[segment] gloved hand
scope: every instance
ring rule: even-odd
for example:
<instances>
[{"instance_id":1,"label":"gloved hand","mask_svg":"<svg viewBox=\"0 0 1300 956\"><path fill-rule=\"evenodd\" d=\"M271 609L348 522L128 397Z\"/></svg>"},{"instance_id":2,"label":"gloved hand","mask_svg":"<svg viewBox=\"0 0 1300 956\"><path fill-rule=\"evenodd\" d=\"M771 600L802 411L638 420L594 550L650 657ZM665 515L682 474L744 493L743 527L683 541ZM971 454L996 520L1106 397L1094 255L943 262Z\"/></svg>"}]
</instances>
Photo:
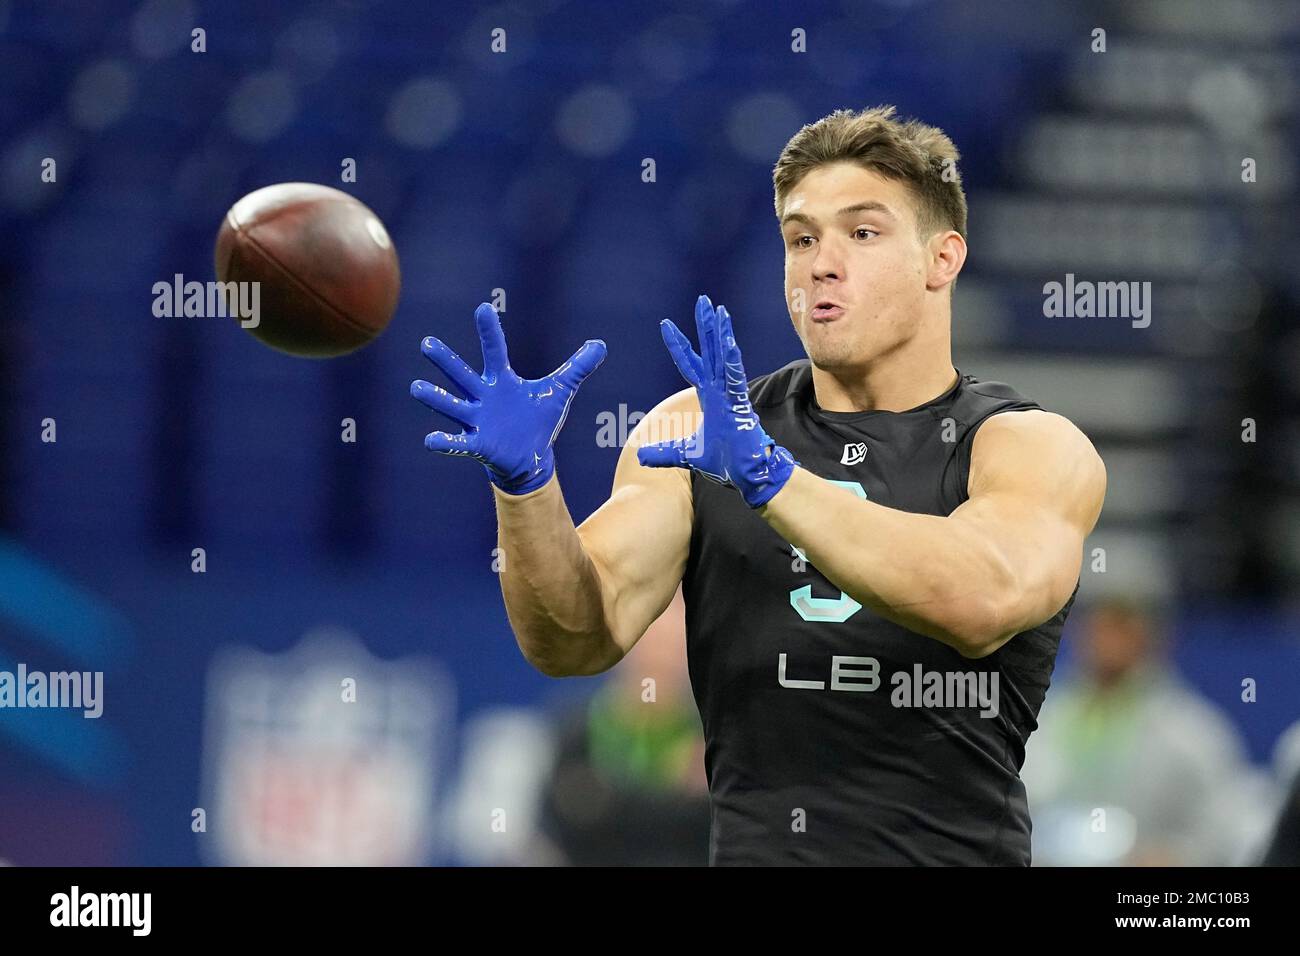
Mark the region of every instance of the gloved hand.
<instances>
[{"instance_id":1,"label":"gloved hand","mask_svg":"<svg viewBox=\"0 0 1300 956\"><path fill-rule=\"evenodd\" d=\"M798 462L766 433L750 403L747 380L729 314L722 305L715 310L707 296L701 295L696 303L696 321L701 355L694 354L689 341L670 319L661 323L661 334L679 371L696 389L703 415L700 429L687 438L639 447L637 460L646 467L687 467L714 481L737 488L750 508L760 508L786 484Z\"/></svg>"},{"instance_id":2,"label":"gloved hand","mask_svg":"<svg viewBox=\"0 0 1300 956\"><path fill-rule=\"evenodd\" d=\"M603 340L589 340L552 374L537 380L521 379L510 367L502 328L497 314L489 303L480 304L474 315L482 346L485 371L480 376L443 342L432 336L423 339L421 352L445 373L463 398L421 379L411 383L411 393L418 401L464 425L466 430L454 435L436 430L425 437L425 447L440 453L474 458L484 465L492 482L509 494L523 494L546 485L554 471L553 445L581 383L603 362L607 350Z\"/></svg>"}]
</instances>

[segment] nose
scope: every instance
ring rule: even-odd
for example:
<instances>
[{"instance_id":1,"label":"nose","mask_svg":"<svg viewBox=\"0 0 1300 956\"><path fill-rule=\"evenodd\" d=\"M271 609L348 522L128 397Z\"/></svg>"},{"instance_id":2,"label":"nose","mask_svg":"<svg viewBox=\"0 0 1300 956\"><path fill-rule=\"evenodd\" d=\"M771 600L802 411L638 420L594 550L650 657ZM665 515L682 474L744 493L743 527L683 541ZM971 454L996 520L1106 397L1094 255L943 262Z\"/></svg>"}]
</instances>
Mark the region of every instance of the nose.
<instances>
[{"instance_id":1,"label":"nose","mask_svg":"<svg viewBox=\"0 0 1300 956\"><path fill-rule=\"evenodd\" d=\"M842 247L837 237L826 235L818 242L818 247L812 263L812 277L817 283L829 280L842 280L845 276L845 261Z\"/></svg>"}]
</instances>

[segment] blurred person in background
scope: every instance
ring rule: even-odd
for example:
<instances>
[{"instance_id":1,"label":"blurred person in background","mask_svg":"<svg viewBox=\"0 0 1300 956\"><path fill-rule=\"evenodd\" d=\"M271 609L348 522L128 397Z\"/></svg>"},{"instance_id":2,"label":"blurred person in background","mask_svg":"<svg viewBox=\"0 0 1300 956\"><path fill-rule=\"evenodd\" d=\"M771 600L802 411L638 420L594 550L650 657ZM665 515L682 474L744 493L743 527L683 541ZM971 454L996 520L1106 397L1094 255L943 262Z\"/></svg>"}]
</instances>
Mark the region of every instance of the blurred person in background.
<instances>
[{"instance_id":1,"label":"blurred person in background","mask_svg":"<svg viewBox=\"0 0 1300 956\"><path fill-rule=\"evenodd\" d=\"M1269 825L1269 837L1261 852L1259 864L1263 866L1300 866L1300 719L1284 730L1274 746L1272 764L1279 797L1277 807Z\"/></svg>"},{"instance_id":2,"label":"blurred person in background","mask_svg":"<svg viewBox=\"0 0 1300 956\"><path fill-rule=\"evenodd\" d=\"M692 699L686 661L684 604L680 588L667 609L653 624L624 661L585 703L563 716L554 768L542 796L540 827L553 852L552 862L574 865L707 865L711 809L703 759L704 743L698 713Z\"/></svg>"},{"instance_id":3,"label":"blurred person in background","mask_svg":"<svg viewBox=\"0 0 1300 956\"><path fill-rule=\"evenodd\" d=\"M1300 774L1296 774L1293 778L1276 823L1271 839L1261 862L1265 866L1300 866Z\"/></svg>"},{"instance_id":4,"label":"blurred person in background","mask_svg":"<svg viewBox=\"0 0 1300 956\"><path fill-rule=\"evenodd\" d=\"M1112 599L1094 605L1084 618L1076 672L1046 698L1038 728L1027 748L1024 775L1034 821L1035 862L1050 865L1098 864L1144 866L1228 865L1245 862L1246 845L1264 809L1253 785L1254 774L1237 730L1219 710L1179 676L1165 656L1164 640L1152 612L1134 600Z\"/></svg>"}]
</instances>

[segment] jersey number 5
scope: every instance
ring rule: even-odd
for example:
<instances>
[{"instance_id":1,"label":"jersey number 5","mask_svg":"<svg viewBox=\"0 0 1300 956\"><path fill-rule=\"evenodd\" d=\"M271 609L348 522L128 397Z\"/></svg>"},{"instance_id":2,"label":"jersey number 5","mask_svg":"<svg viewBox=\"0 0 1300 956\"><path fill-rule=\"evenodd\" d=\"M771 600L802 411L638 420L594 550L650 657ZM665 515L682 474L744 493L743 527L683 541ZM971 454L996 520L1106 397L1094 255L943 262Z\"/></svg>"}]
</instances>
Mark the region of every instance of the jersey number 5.
<instances>
[{"instance_id":1,"label":"jersey number 5","mask_svg":"<svg viewBox=\"0 0 1300 956\"><path fill-rule=\"evenodd\" d=\"M790 604L805 621L830 622L837 623L844 622L860 609L862 605L842 592L838 599L813 597L811 585L806 586L790 591ZM831 480L831 483L845 487L863 499L867 498L865 490L859 482L853 481Z\"/></svg>"}]
</instances>

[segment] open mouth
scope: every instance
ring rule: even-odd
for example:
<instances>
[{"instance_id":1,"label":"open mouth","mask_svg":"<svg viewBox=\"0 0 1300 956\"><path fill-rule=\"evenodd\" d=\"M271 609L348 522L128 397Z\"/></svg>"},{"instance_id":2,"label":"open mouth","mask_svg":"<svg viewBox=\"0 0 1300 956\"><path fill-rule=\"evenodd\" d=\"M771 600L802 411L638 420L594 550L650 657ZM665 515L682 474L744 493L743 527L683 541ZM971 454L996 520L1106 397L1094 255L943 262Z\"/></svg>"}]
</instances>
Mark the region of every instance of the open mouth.
<instances>
[{"instance_id":1,"label":"open mouth","mask_svg":"<svg viewBox=\"0 0 1300 956\"><path fill-rule=\"evenodd\" d=\"M814 321L821 322L829 321L838 318L844 314L844 308L838 304L827 300L823 300L815 305L811 313L811 317Z\"/></svg>"}]
</instances>

